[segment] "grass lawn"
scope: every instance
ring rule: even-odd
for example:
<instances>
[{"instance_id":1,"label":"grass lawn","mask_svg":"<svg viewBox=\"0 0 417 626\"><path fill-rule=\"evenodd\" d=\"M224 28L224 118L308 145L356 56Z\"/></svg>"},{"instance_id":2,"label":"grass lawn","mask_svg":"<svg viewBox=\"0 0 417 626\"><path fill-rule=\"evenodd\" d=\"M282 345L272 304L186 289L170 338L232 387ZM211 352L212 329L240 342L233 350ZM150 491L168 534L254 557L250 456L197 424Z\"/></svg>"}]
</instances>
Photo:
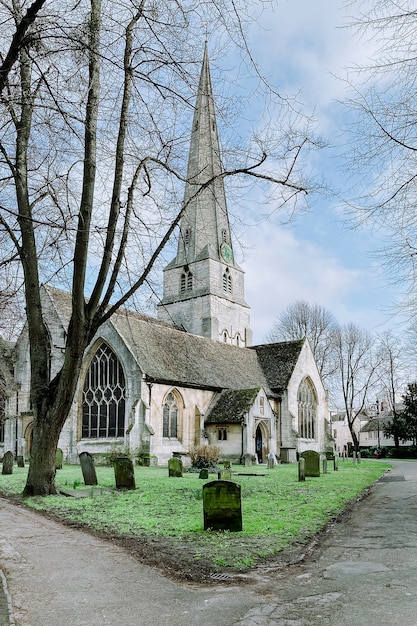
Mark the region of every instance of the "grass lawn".
<instances>
[{"instance_id":1,"label":"grass lawn","mask_svg":"<svg viewBox=\"0 0 417 626\"><path fill-rule=\"evenodd\" d=\"M134 491L119 492L115 490L113 468L96 466L101 494L82 498L74 498L61 495L25 499L26 506L51 514L64 521L83 526L92 531L130 542L130 548L136 544L139 557L155 565L165 558L177 567L191 571L201 567L215 572L220 568L243 568L252 566L292 545L306 542L330 520L343 511L351 501L359 496L383 474L391 465L364 459L359 465L353 465L351 460L339 461L339 471L334 472L329 461L329 472L319 478L307 478L305 482L298 482L298 465L281 465L269 471L265 466L251 467L233 466L233 480L241 485L243 526L243 532L203 531L202 481L196 473L184 473L183 478L169 478L167 468L135 467L136 487ZM7 496L16 496L22 492L28 469L14 467L13 476L0 476L0 492ZM56 483L58 488L81 490L84 486L80 466L66 466L57 472ZM247 472L266 475L240 476L236 474ZM210 474L210 481L218 476Z\"/></svg>"}]
</instances>

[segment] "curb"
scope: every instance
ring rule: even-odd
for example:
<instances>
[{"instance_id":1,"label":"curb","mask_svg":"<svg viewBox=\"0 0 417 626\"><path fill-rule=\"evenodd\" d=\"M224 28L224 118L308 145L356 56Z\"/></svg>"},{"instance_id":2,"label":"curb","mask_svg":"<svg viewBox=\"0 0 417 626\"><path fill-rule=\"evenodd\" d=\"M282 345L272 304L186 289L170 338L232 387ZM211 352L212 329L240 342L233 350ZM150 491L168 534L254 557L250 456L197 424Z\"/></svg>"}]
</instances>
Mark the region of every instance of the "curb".
<instances>
[{"instance_id":1,"label":"curb","mask_svg":"<svg viewBox=\"0 0 417 626\"><path fill-rule=\"evenodd\" d=\"M0 594L0 601L1 599L1 595L5 599L6 609L6 616L1 610L0 616L0 620L4 619L5 616L8 622L0 622L0 626L15 626L16 623L14 618L12 602L11 596L8 590L6 577L0 568L0 577L1 581ZM3 603L0 602L0 608Z\"/></svg>"}]
</instances>

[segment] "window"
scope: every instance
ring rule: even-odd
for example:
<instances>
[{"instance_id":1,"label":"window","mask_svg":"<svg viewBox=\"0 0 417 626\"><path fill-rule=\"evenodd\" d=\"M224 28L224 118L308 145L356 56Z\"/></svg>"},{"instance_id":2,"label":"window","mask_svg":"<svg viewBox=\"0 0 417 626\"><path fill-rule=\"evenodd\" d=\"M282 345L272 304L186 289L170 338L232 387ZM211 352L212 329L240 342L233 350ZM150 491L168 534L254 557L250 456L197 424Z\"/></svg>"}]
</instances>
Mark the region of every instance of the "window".
<instances>
[{"instance_id":1,"label":"window","mask_svg":"<svg viewBox=\"0 0 417 626\"><path fill-rule=\"evenodd\" d=\"M223 243L227 243L227 231L226 229L222 229L221 233L222 237L222 241Z\"/></svg>"},{"instance_id":2,"label":"window","mask_svg":"<svg viewBox=\"0 0 417 626\"><path fill-rule=\"evenodd\" d=\"M174 395L171 391L167 396L163 408L163 437L177 437L178 419L178 406Z\"/></svg>"},{"instance_id":3,"label":"window","mask_svg":"<svg viewBox=\"0 0 417 626\"><path fill-rule=\"evenodd\" d=\"M316 435L315 430L317 404L316 395L312 382L308 379L304 379L300 385L298 392L298 409L299 431L301 437L308 439L315 439Z\"/></svg>"},{"instance_id":4,"label":"window","mask_svg":"<svg viewBox=\"0 0 417 626\"><path fill-rule=\"evenodd\" d=\"M229 269L227 268L224 273L223 276L223 291L227 293L231 293L232 291L232 280Z\"/></svg>"},{"instance_id":5,"label":"window","mask_svg":"<svg viewBox=\"0 0 417 626\"><path fill-rule=\"evenodd\" d=\"M189 244L191 239L191 230L190 228L186 228L184 234L184 242L185 244Z\"/></svg>"},{"instance_id":6,"label":"window","mask_svg":"<svg viewBox=\"0 0 417 626\"><path fill-rule=\"evenodd\" d=\"M192 273L188 270L183 270L185 271L181 274L180 287L180 292L183 293L190 292L192 291L193 283L193 277Z\"/></svg>"},{"instance_id":7,"label":"window","mask_svg":"<svg viewBox=\"0 0 417 626\"><path fill-rule=\"evenodd\" d=\"M125 379L122 367L117 357L107 344L103 343L96 352L91 362L84 382L82 412L82 438L91 438L122 437L124 433L125 417L125 398L126 392Z\"/></svg>"},{"instance_id":8,"label":"window","mask_svg":"<svg viewBox=\"0 0 417 626\"><path fill-rule=\"evenodd\" d=\"M264 415L264 398L262 395L259 399L260 407L260 415Z\"/></svg>"},{"instance_id":9,"label":"window","mask_svg":"<svg viewBox=\"0 0 417 626\"><path fill-rule=\"evenodd\" d=\"M228 437L227 436L228 433L226 428L219 428L218 431L218 440L221 441L226 441Z\"/></svg>"}]
</instances>

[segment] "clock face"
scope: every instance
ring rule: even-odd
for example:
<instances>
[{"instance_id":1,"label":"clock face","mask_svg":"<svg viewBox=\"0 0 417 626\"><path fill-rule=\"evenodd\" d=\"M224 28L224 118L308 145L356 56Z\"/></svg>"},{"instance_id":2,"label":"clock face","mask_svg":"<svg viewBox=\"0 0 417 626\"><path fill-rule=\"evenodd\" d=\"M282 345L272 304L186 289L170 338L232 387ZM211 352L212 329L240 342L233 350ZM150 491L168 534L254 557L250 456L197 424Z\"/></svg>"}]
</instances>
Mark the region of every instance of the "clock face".
<instances>
[{"instance_id":1,"label":"clock face","mask_svg":"<svg viewBox=\"0 0 417 626\"><path fill-rule=\"evenodd\" d=\"M232 261L233 255L232 249L231 246L226 243L222 243L220 250L222 258L228 263Z\"/></svg>"}]
</instances>

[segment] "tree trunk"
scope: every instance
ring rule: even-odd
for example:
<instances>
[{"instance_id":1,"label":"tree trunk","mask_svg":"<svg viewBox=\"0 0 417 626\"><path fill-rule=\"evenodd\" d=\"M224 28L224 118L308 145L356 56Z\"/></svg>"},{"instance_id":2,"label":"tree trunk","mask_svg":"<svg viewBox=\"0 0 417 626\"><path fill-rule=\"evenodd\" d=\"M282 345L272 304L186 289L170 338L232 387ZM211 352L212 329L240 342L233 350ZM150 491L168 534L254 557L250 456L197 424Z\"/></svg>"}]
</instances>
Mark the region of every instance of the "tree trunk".
<instances>
[{"instance_id":1,"label":"tree trunk","mask_svg":"<svg viewBox=\"0 0 417 626\"><path fill-rule=\"evenodd\" d=\"M26 485L23 492L23 496L26 497L37 495L51 495L56 493L55 480L55 462L56 452L60 430L57 426L55 419L43 419L38 417L36 424L33 430L33 437L30 462Z\"/></svg>"}]
</instances>

